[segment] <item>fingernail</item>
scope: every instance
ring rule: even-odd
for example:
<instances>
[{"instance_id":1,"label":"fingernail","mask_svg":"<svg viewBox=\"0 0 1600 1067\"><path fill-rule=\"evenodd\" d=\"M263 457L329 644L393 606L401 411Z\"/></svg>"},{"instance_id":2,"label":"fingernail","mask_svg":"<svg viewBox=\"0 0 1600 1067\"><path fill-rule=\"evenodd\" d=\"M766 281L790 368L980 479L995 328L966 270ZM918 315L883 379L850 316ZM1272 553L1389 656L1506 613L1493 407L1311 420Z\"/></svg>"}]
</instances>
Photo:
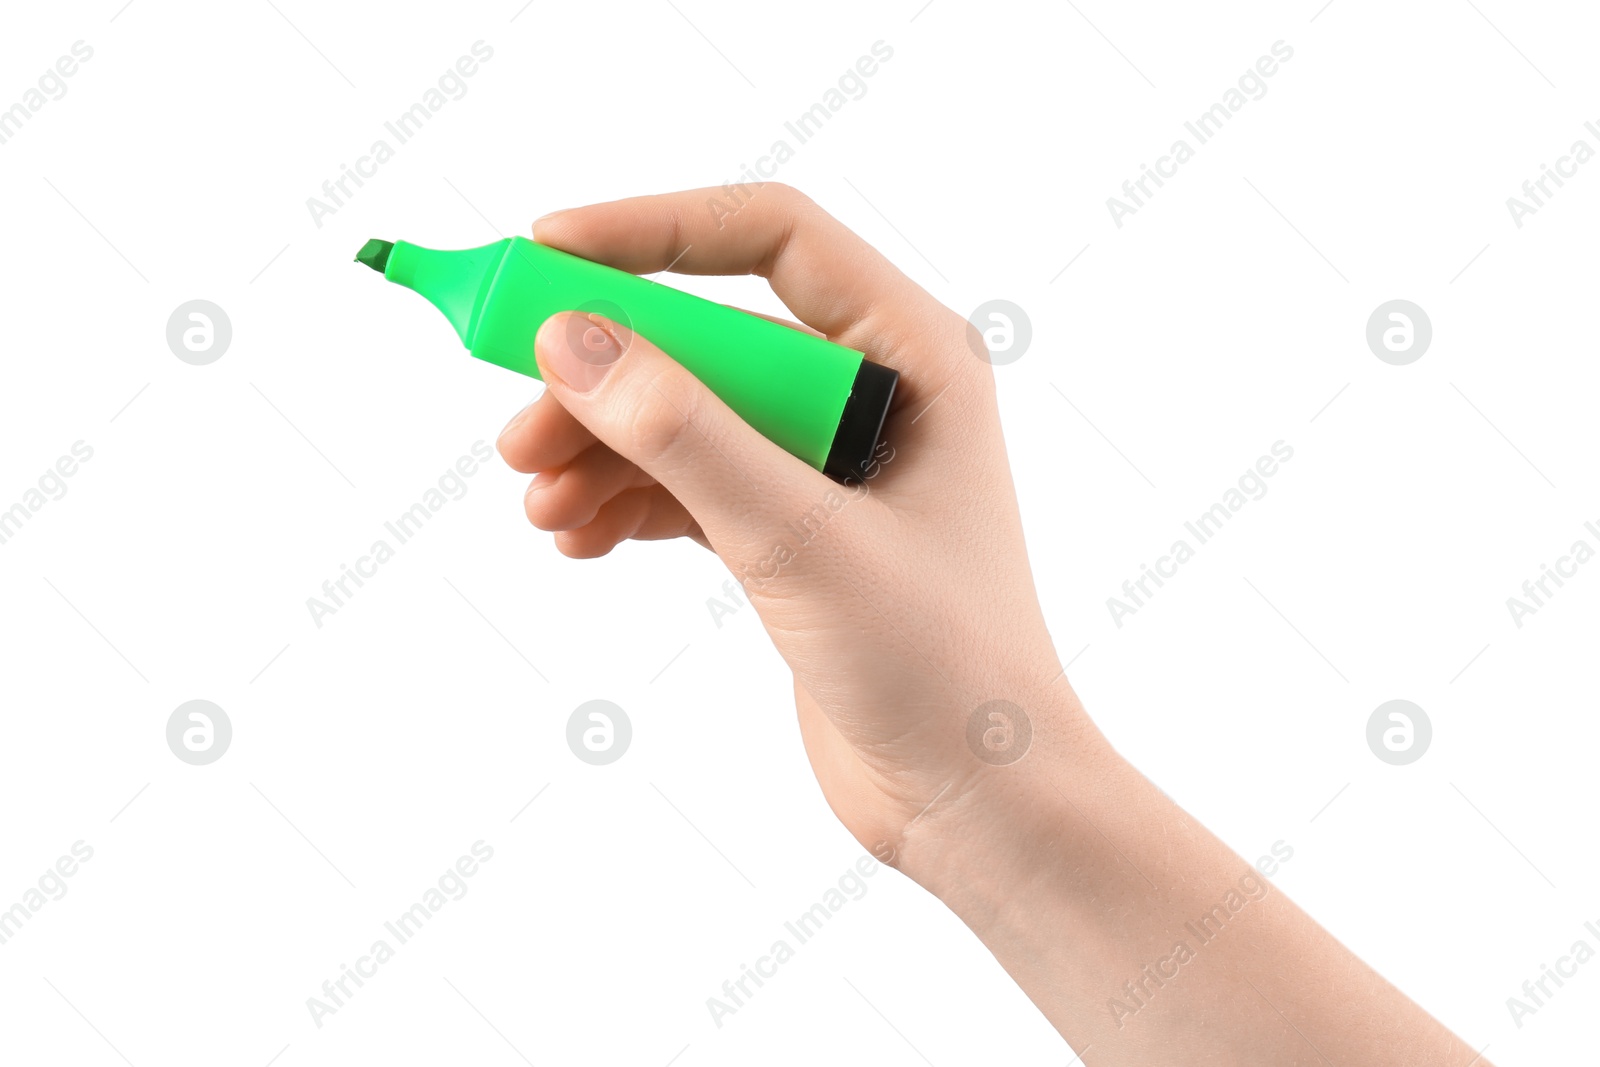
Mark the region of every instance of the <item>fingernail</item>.
<instances>
[{"instance_id":1,"label":"fingernail","mask_svg":"<svg viewBox=\"0 0 1600 1067\"><path fill-rule=\"evenodd\" d=\"M614 333L612 325L598 316L574 314L566 317L564 327L556 332L549 345L549 357L552 369L571 390L580 393L590 392L602 382L610 368L622 354L624 350Z\"/></svg>"},{"instance_id":2,"label":"fingernail","mask_svg":"<svg viewBox=\"0 0 1600 1067\"><path fill-rule=\"evenodd\" d=\"M541 216L534 221L534 226L537 226L541 222L548 220L570 209L559 209Z\"/></svg>"},{"instance_id":3,"label":"fingernail","mask_svg":"<svg viewBox=\"0 0 1600 1067\"><path fill-rule=\"evenodd\" d=\"M497 440L502 439L518 425L521 423L531 410L533 403L532 401L520 410L509 420L497 437Z\"/></svg>"}]
</instances>

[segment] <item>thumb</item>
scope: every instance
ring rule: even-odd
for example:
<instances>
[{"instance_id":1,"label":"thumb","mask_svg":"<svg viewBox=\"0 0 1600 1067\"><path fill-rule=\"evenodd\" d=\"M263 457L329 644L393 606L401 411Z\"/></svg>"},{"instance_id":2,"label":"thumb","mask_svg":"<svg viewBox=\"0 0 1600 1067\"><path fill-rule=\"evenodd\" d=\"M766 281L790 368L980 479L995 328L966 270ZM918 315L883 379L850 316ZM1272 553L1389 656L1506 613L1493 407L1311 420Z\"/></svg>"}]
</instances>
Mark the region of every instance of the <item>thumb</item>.
<instances>
[{"instance_id":1,"label":"thumb","mask_svg":"<svg viewBox=\"0 0 1600 1067\"><path fill-rule=\"evenodd\" d=\"M602 442L652 476L683 504L721 555L757 553L771 539L767 532L806 509L835 483L757 432L678 362L627 327L598 315L564 311L545 320L535 338L535 355L544 381L562 406Z\"/></svg>"}]
</instances>

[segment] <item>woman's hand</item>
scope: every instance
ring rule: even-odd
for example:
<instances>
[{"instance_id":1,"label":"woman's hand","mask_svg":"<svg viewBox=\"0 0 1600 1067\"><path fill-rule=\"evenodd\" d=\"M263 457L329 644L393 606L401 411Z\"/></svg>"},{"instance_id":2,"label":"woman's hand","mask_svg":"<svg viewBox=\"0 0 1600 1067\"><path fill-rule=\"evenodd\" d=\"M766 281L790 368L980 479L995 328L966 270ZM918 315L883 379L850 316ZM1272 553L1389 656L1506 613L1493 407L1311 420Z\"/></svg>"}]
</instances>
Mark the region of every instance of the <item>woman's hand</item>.
<instances>
[{"instance_id":1,"label":"woman's hand","mask_svg":"<svg viewBox=\"0 0 1600 1067\"><path fill-rule=\"evenodd\" d=\"M717 553L739 582L792 671L802 737L822 790L835 813L864 846L916 876L907 831L959 813L981 780L1035 748L1080 744L1090 735L1048 636L1034 590L998 417L992 370L974 330L817 205L790 187L771 183L753 187L731 216L719 188L643 197L560 212L537 221L533 235L543 243L635 273L760 274L804 325L901 373L875 462L856 485L840 485L762 437L670 357L620 324L571 313L550 318L537 335L536 354L548 390L505 428L497 446L512 468L537 475L526 494L526 514L571 557L602 556L623 540L689 536Z\"/></svg>"},{"instance_id":2,"label":"woman's hand","mask_svg":"<svg viewBox=\"0 0 1600 1067\"><path fill-rule=\"evenodd\" d=\"M1487 1067L1487 1063L1320 928L1262 876L1121 759L1092 726L1065 679L1036 600L999 424L992 373L974 331L804 196L782 185L755 186L733 215L713 209L721 189L647 197L561 212L535 224L540 241L631 272L759 273L806 325L902 374L878 461L855 486L840 486L759 435L668 356L616 323L563 313L543 324L535 348L549 390L505 429L498 446L513 468L539 473L528 493L527 514L571 556L602 555L623 540L689 536L717 552L738 579L793 673L802 737L828 803L860 842L931 889L974 930L1051 1021L1094 1067L1201 1061L1251 1067L1336 1063Z\"/></svg>"}]
</instances>

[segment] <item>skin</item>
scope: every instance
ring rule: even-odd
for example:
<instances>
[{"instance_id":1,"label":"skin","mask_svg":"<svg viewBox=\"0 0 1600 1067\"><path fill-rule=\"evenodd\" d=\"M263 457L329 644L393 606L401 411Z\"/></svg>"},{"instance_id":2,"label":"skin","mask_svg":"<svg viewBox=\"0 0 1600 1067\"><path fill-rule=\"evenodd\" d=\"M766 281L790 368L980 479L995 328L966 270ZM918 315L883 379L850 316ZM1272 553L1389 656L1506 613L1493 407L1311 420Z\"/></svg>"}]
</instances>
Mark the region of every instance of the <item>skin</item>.
<instances>
[{"instance_id":1,"label":"skin","mask_svg":"<svg viewBox=\"0 0 1600 1067\"><path fill-rule=\"evenodd\" d=\"M762 275L800 323L902 374L877 463L856 486L841 486L763 438L650 341L607 319L563 313L542 325L535 352L547 390L505 427L497 446L511 468L536 475L526 495L526 514L568 557L602 557L622 541L690 537L726 562L791 670L801 738L828 805L861 844L932 892L966 922L1091 1067L1177 1062L1235 1067L1326 1064L1487 1065L1485 1060L1357 958L1116 753L1093 723L1066 678L1037 600L997 409L994 376L972 329L799 191L771 183L745 187L737 205L719 188L635 198L554 213L534 224L536 240L635 273ZM980 744L969 744L969 722L982 704L1005 700L979 714ZM807 518L814 533L802 543L792 532ZM1217 917L1200 937L1192 926L1209 913Z\"/></svg>"}]
</instances>

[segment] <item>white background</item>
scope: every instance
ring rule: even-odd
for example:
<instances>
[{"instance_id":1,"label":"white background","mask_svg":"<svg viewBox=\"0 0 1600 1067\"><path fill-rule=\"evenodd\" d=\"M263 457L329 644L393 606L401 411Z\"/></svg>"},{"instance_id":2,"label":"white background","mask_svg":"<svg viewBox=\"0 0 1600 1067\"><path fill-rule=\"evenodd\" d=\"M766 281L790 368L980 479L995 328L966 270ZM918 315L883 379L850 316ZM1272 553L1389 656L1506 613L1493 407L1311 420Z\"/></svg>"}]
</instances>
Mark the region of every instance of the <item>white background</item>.
<instances>
[{"instance_id":1,"label":"white background","mask_svg":"<svg viewBox=\"0 0 1600 1067\"><path fill-rule=\"evenodd\" d=\"M493 460L337 614L314 626L305 602L541 386L467 357L435 311L349 262L369 235L455 248L484 243L558 207L733 180L881 39L894 55L777 176L806 191L962 314L995 297L1027 309L1033 345L995 373L1042 599L1074 685L1118 747L1186 808L1252 860L1280 839L1295 850L1276 882L1339 937L1500 1065L1577 1062L1600 1000L1600 963L1588 965L1519 1030L1505 1002L1600 920L1592 826L1600 563L1586 567L1518 629L1505 603L1599 519L1593 322L1598 161L1517 228L1504 202L1600 120L1594 14L1583 5L1349 0L1238 4L721 2L368 4L105 2L11 8L0 44L0 108L13 104L79 39L94 54L1 150L5 387L0 393L0 509L15 504L80 439L94 455L0 552L4 699L0 908L11 906L79 839L95 854L0 952L0 1060L90 1065L430 1063L1066 1063L1072 1054L961 923L888 869L720 1029L705 1004L862 854L822 803L799 746L786 671L750 610L711 620L726 571L693 543L627 544L603 561L567 561L521 515L522 478ZM1281 439L1294 460L1138 614L1114 626L1105 602ZM320 1029L305 1003L481 838L495 858ZM1267 87L1120 229L1105 203L1281 39L1295 50ZM494 50L466 88L320 227L305 205L480 39ZM1380 763L1364 740L1368 715L1391 698L1415 700L1432 718L1433 747L1410 767ZM1433 346L1408 367L1379 362L1363 337L1372 309L1395 297L1416 301L1433 320ZM626 708L635 739L613 766L581 764L564 743L568 714L594 697ZM224 707L235 737L220 762L192 768L166 748L167 716L196 697ZM164 340L168 315L196 297L226 309L234 340L211 366L180 363ZM768 311L782 310L757 279L687 279L683 288Z\"/></svg>"}]
</instances>

